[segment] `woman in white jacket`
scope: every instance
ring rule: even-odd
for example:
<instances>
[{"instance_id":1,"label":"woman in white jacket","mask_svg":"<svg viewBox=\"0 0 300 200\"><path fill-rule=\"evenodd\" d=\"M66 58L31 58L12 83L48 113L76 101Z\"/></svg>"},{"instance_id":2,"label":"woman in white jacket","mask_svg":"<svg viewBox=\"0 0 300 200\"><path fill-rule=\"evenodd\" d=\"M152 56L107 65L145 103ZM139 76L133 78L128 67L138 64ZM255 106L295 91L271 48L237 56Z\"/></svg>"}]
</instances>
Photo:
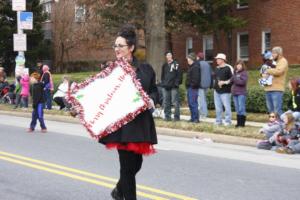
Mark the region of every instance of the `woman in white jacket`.
<instances>
[{"instance_id":1,"label":"woman in white jacket","mask_svg":"<svg viewBox=\"0 0 300 200\"><path fill-rule=\"evenodd\" d=\"M67 103L65 99L65 97L69 88L69 78L67 76L63 76L62 82L59 86L56 92L53 96L53 100L60 106L60 110L64 109L67 105Z\"/></svg>"}]
</instances>

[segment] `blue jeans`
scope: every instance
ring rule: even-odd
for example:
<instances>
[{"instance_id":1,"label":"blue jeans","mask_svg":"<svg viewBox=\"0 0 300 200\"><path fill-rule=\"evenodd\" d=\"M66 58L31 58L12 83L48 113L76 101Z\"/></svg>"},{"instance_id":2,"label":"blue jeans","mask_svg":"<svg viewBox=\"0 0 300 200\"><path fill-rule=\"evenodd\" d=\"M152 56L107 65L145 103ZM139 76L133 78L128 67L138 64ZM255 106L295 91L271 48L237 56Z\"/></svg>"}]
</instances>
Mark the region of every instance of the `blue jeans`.
<instances>
[{"instance_id":1,"label":"blue jeans","mask_svg":"<svg viewBox=\"0 0 300 200\"><path fill-rule=\"evenodd\" d=\"M174 119L180 120L180 108L179 93L179 89L177 88L173 88L170 90L166 90L164 87L163 90L163 104L165 117L166 119L170 119L171 117L171 110L172 104L175 108Z\"/></svg>"},{"instance_id":2,"label":"blue jeans","mask_svg":"<svg viewBox=\"0 0 300 200\"><path fill-rule=\"evenodd\" d=\"M283 92L279 91L269 91L265 93L266 101L267 108L269 113L274 112L275 112L280 115L279 116L283 113L282 109L283 97Z\"/></svg>"},{"instance_id":3,"label":"blue jeans","mask_svg":"<svg viewBox=\"0 0 300 200\"><path fill-rule=\"evenodd\" d=\"M246 96L244 95L233 95L233 99L236 113L238 114L236 115L246 115L246 109L245 105L246 101Z\"/></svg>"},{"instance_id":4,"label":"blue jeans","mask_svg":"<svg viewBox=\"0 0 300 200\"><path fill-rule=\"evenodd\" d=\"M44 96L46 103L45 104L45 108L51 110L52 108L52 102L51 91L49 89L45 89L47 90L44 90Z\"/></svg>"},{"instance_id":5,"label":"blue jeans","mask_svg":"<svg viewBox=\"0 0 300 200\"><path fill-rule=\"evenodd\" d=\"M208 115L207 103L206 99L207 89L201 89L201 87L198 91L198 101L200 116L207 117Z\"/></svg>"},{"instance_id":6,"label":"blue jeans","mask_svg":"<svg viewBox=\"0 0 300 200\"><path fill-rule=\"evenodd\" d=\"M28 96L21 96L21 107L28 108Z\"/></svg>"},{"instance_id":7,"label":"blue jeans","mask_svg":"<svg viewBox=\"0 0 300 200\"><path fill-rule=\"evenodd\" d=\"M230 124L231 124L231 116L232 118L231 109L231 93L225 93L221 94L214 91L214 101L216 112L216 119L215 123L218 124L222 124L222 119L223 105L225 108L225 123Z\"/></svg>"},{"instance_id":8,"label":"blue jeans","mask_svg":"<svg viewBox=\"0 0 300 200\"><path fill-rule=\"evenodd\" d=\"M199 120L198 102L198 89L196 89L188 88L187 93L187 98L189 107L191 114L191 121L194 122Z\"/></svg>"},{"instance_id":9,"label":"blue jeans","mask_svg":"<svg viewBox=\"0 0 300 200\"><path fill-rule=\"evenodd\" d=\"M46 129L45 122L44 124L43 111L43 106L45 106L41 103L39 103L36 109L35 107L32 112L32 120L30 124L30 128L33 130L34 130L37 123L37 119L39 120L41 128L44 129Z\"/></svg>"}]
</instances>

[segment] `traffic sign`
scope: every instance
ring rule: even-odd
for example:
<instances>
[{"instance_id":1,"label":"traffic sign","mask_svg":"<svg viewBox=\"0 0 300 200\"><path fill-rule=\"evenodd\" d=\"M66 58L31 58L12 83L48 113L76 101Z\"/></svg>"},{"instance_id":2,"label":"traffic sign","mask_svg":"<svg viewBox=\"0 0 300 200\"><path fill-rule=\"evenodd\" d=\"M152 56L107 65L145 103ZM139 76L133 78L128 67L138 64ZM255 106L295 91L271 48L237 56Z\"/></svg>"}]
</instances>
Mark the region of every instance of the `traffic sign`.
<instances>
[{"instance_id":1,"label":"traffic sign","mask_svg":"<svg viewBox=\"0 0 300 200\"><path fill-rule=\"evenodd\" d=\"M20 27L21 29L32 30L33 26L33 13L31 12L21 12L20 15Z\"/></svg>"},{"instance_id":2,"label":"traffic sign","mask_svg":"<svg viewBox=\"0 0 300 200\"><path fill-rule=\"evenodd\" d=\"M14 51L26 51L27 49L27 39L26 34L14 34Z\"/></svg>"},{"instance_id":3,"label":"traffic sign","mask_svg":"<svg viewBox=\"0 0 300 200\"><path fill-rule=\"evenodd\" d=\"M12 10L15 11L22 11L26 10L26 0L13 0L12 3Z\"/></svg>"}]
</instances>

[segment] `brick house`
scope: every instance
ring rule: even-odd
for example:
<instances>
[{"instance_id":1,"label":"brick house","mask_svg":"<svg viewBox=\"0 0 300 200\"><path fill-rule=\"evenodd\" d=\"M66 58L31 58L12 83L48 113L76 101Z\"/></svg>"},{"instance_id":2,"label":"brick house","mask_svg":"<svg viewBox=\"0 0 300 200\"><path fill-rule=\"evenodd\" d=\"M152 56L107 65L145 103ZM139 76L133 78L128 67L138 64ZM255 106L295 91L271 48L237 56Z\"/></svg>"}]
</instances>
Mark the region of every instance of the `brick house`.
<instances>
[{"instance_id":1,"label":"brick house","mask_svg":"<svg viewBox=\"0 0 300 200\"><path fill-rule=\"evenodd\" d=\"M292 0L283 3L281 0L250 0L249 3L237 4L233 12L235 16L240 16L248 20L247 25L241 29L233 30L231 37L232 44L231 42L232 65L238 59L245 60L249 68L257 68L261 63L261 54L266 50L268 50L275 46L282 46L284 55L292 65L300 64L300 56L299 52L300 46L300 28L299 24L300 18L300 14L299 10L300 6L300 1L296 0ZM218 52L215 46L215 38L211 35L203 35L194 31L190 31L183 33L172 33L172 45L175 56L181 64L186 65L185 57L188 52L192 51L196 52L203 51L207 60L213 62L213 58ZM229 53L227 38L223 36L219 52L222 52L228 55Z\"/></svg>"},{"instance_id":2,"label":"brick house","mask_svg":"<svg viewBox=\"0 0 300 200\"><path fill-rule=\"evenodd\" d=\"M300 18L300 14L299 10L300 4L300 0L290 0L287 4L280 0L250 0L249 3L238 3L233 10L233 14L245 18L248 22L246 26L240 29L232 31L230 46L225 35L221 39L221 44L217 50L214 35L203 35L188 27L185 32L172 33L171 38L172 50L176 58L182 66L186 66L186 56L188 52L195 51L193 52L203 51L205 55L206 60L213 62L213 58L219 51L232 56L231 65L238 59L245 60L249 68L258 68L261 63L261 55L265 50L269 50L274 46L283 46L284 55L292 65L300 64L300 54L296 51L300 49L300 28L299 24ZM84 43L71 50L69 57L69 61L98 60L109 60L114 58L114 54L111 46L113 42L113 38L107 34L107 38L101 38L95 42L95 46L89 47ZM51 6L56 1L52 0L40 0L45 12L49 14L50 18L44 23L45 37L53 38L53 34L51 17L54 13L51 10ZM74 3L70 8L71 15L74 19L74 25L79 24L85 12L85 8L78 6ZM141 35L139 43L145 45L143 34L141 30L140 35ZM97 47L97 43L102 44Z\"/></svg>"}]
</instances>

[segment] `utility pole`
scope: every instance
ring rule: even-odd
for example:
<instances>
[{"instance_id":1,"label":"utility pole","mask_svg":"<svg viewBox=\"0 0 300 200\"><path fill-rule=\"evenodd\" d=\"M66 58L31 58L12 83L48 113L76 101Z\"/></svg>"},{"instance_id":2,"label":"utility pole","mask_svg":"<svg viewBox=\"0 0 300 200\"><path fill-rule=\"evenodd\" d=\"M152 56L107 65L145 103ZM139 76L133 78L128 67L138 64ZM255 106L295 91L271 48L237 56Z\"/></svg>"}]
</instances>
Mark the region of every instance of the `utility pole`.
<instances>
[{"instance_id":1,"label":"utility pole","mask_svg":"<svg viewBox=\"0 0 300 200\"><path fill-rule=\"evenodd\" d=\"M15 71L15 76L21 75L25 73L29 75L29 71L28 68L25 68L25 55L24 53L27 49L27 41L26 34L24 34L23 29L27 29L31 30L32 28L33 14L30 12L21 12L26 10L26 0L12 0L12 9L13 11L17 11L17 34L14 34L14 51L18 51L18 55L15 59L16 64Z\"/></svg>"}]
</instances>

